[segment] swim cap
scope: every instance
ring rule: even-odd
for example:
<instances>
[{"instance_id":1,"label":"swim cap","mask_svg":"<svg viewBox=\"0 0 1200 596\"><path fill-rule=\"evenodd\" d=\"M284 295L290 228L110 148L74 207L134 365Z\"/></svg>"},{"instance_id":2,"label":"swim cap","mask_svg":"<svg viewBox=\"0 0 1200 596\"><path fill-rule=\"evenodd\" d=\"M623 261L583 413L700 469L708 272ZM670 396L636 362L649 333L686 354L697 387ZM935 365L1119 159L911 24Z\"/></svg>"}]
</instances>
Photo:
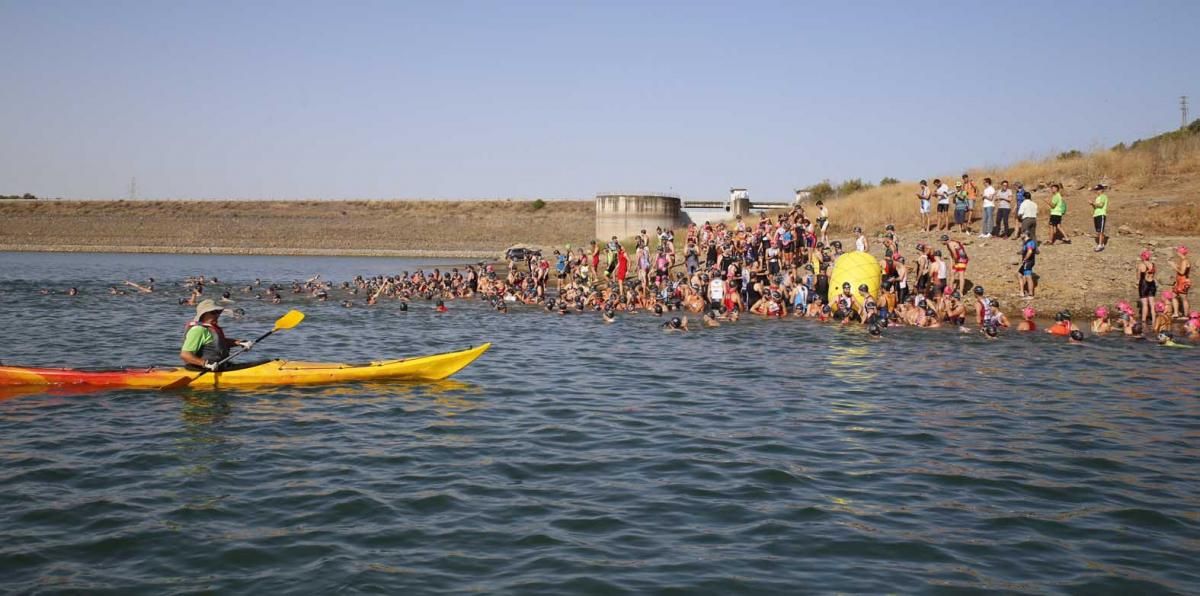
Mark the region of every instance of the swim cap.
<instances>
[{"instance_id":1,"label":"swim cap","mask_svg":"<svg viewBox=\"0 0 1200 596\"><path fill-rule=\"evenodd\" d=\"M1189 252L1188 248L1185 246L1181 246L1177 247L1176 252L1181 255L1185 256L1190 253Z\"/></svg>"},{"instance_id":2,"label":"swim cap","mask_svg":"<svg viewBox=\"0 0 1200 596\"><path fill-rule=\"evenodd\" d=\"M1107 307L1101 306L1096 309L1095 313L1096 317L1101 318L1106 318L1109 313Z\"/></svg>"},{"instance_id":3,"label":"swim cap","mask_svg":"<svg viewBox=\"0 0 1200 596\"><path fill-rule=\"evenodd\" d=\"M877 324L871 324L868 330L869 334L873 336L881 336L881 327Z\"/></svg>"},{"instance_id":4,"label":"swim cap","mask_svg":"<svg viewBox=\"0 0 1200 596\"><path fill-rule=\"evenodd\" d=\"M1172 338L1170 334L1165 332L1160 332L1157 336L1158 341L1165 342L1171 340Z\"/></svg>"},{"instance_id":5,"label":"swim cap","mask_svg":"<svg viewBox=\"0 0 1200 596\"><path fill-rule=\"evenodd\" d=\"M915 246L915 249L920 252L924 251L926 247L923 243L918 242Z\"/></svg>"},{"instance_id":6,"label":"swim cap","mask_svg":"<svg viewBox=\"0 0 1200 596\"><path fill-rule=\"evenodd\" d=\"M984 288L981 286L976 285L973 290L973 291L976 295L980 295L980 296L984 294Z\"/></svg>"},{"instance_id":7,"label":"swim cap","mask_svg":"<svg viewBox=\"0 0 1200 596\"><path fill-rule=\"evenodd\" d=\"M942 242L946 242L950 240L949 236L944 234L942 236L941 234L940 241Z\"/></svg>"},{"instance_id":8,"label":"swim cap","mask_svg":"<svg viewBox=\"0 0 1200 596\"><path fill-rule=\"evenodd\" d=\"M1123 300L1117 304L1117 309L1122 312L1129 315L1133 314L1133 309L1128 302Z\"/></svg>"},{"instance_id":9,"label":"swim cap","mask_svg":"<svg viewBox=\"0 0 1200 596\"><path fill-rule=\"evenodd\" d=\"M860 284L858 288L859 292L865 292L869 290L869 288L867 284Z\"/></svg>"},{"instance_id":10,"label":"swim cap","mask_svg":"<svg viewBox=\"0 0 1200 596\"><path fill-rule=\"evenodd\" d=\"M615 316L615 312L611 308L607 310L606 310L604 314L606 317L610 318L614 318Z\"/></svg>"},{"instance_id":11,"label":"swim cap","mask_svg":"<svg viewBox=\"0 0 1200 596\"><path fill-rule=\"evenodd\" d=\"M943 294L946 295L952 295L954 292L953 287L948 286L944 289Z\"/></svg>"},{"instance_id":12,"label":"swim cap","mask_svg":"<svg viewBox=\"0 0 1200 596\"><path fill-rule=\"evenodd\" d=\"M1200 319L1200 311L1193 311L1189 314L1189 318L1194 319Z\"/></svg>"},{"instance_id":13,"label":"swim cap","mask_svg":"<svg viewBox=\"0 0 1200 596\"><path fill-rule=\"evenodd\" d=\"M1000 306L998 299L993 298L989 300L990 307L999 308Z\"/></svg>"},{"instance_id":14,"label":"swim cap","mask_svg":"<svg viewBox=\"0 0 1200 596\"><path fill-rule=\"evenodd\" d=\"M673 317L670 322L671 326L676 328L680 327L682 323L681 319L677 317Z\"/></svg>"},{"instance_id":15,"label":"swim cap","mask_svg":"<svg viewBox=\"0 0 1200 596\"><path fill-rule=\"evenodd\" d=\"M985 334L990 337L997 337L997 330L995 326L989 325L984 328Z\"/></svg>"},{"instance_id":16,"label":"swim cap","mask_svg":"<svg viewBox=\"0 0 1200 596\"><path fill-rule=\"evenodd\" d=\"M1155 306L1155 308L1156 312L1161 313L1165 313L1166 309L1166 303L1164 302L1157 302Z\"/></svg>"},{"instance_id":17,"label":"swim cap","mask_svg":"<svg viewBox=\"0 0 1200 596\"><path fill-rule=\"evenodd\" d=\"M1140 258L1143 260L1148 260L1151 258L1152 254L1150 250L1143 250L1140 254Z\"/></svg>"},{"instance_id":18,"label":"swim cap","mask_svg":"<svg viewBox=\"0 0 1200 596\"><path fill-rule=\"evenodd\" d=\"M1175 296L1175 295L1172 291L1168 290L1164 290L1162 293L1162 298L1165 300L1172 300Z\"/></svg>"},{"instance_id":19,"label":"swim cap","mask_svg":"<svg viewBox=\"0 0 1200 596\"><path fill-rule=\"evenodd\" d=\"M1082 332L1076 329L1077 330L1072 330L1070 334L1070 338L1076 341L1082 341L1084 338Z\"/></svg>"},{"instance_id":20,"label":"swim cap","mask_svg":"<svg viewBox=\"0 0 1200 596\"><path fill-rule=\"evenodd\" d=\"M1022 311L1023 317L1031 319L1036 315L1036 310L1032 307L1026 306Z\"/></svg>"},{"instance_id":21,"label":"swim cap","mask_svg":"<svg viewBox=\"0 0 1200 596\"><path fill-rule=\"evenodd\" d=\"M885 227L886 230L890 231L894 231L895 229L894 225L892 224L887 224Z\"/></svg>"},{"instance_id":22,"label":"swim cap","mask_svg":"<svg viewBox=\"0 0 1200 596\"><path fill-rule=\"evenodd\" d=\"M1055 321L1060 322L1064 320L1063 313L1061 312L1057 312L1054 317Z\"/></svg>"},{"instance_id":23,"label":"swim cap","mask_svg":"<svg viewBox=\"0 0 1200 596\"><path fill-rule=\"evenodd\" d=\"M1063 310L1062 313L1064 320L1068 320L1068 321L1072 319L1072 313L1068 310Z\"/></svg>"},{"instance_id":24,"label":"swim cap","mask_svg":"<svg viewBox=\"0 0 1200 596\"><path fill-rule=\"evenodd\" d=\"M843 289L849 289L851 286L852 285L848 282L844 282L842 285Z\"/></svg>"}]
</instances>

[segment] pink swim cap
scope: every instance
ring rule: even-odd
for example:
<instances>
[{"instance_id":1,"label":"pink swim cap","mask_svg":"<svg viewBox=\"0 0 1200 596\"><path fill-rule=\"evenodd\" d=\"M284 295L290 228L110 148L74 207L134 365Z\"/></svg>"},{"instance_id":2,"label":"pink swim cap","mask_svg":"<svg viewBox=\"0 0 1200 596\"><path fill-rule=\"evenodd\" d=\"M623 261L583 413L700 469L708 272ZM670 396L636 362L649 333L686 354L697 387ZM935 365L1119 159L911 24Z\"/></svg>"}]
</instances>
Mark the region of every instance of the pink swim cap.
<instances>
[{"instance_id":1,"label":"pink swim cap","mask_svg":"<svg viewBox=\"0 0 1200 596\"><path fill-rule=\"evenodd\" d=\"M1145 250L1140 253L1141 260L1148 260L1151 258L1152 254L1150 250Z\"/></svg>"},{"instance_id":2,"label":"pink swim cap","mask_svg":"<svg viewBox=\"0 0 1200 596\"><path fill-rule=\"evenodd\" d=\"M1108 316L1109 312L1107 308L1103 306L1099 306L1095 311L1096 318L1105 318Z\"/></svg>"},{"instance_id":3,"label":"pink swim cap","mask_svg":"<svg viewBox=\"0 0 1200 596\"><path fill-rule=\"evenodd\" d=\"M1194 319L1200 319L1200 311L1192 311L1189 316L1189 318Z\"/></svg>"},{"instance_id":4,"label":"pink swim cap","mask_svg":"<svg viewBox=\"0 0 1200 596\"><path fill-rule=\"evenodd\" d=\"M1168 290L1164 290L1162 293L1162 299L1165 300L1172 300L1175 296L1175 295L1172 291Z\"/></svg>"},{"instance_id":5,"label":"pink swim cap","mask_svg":"<svg viewBox=\"0 0 1200 596\"><path fill-rule=\"evenodd\" d=\"M1176 250L1178 254L1186 256L1189 252L1189 251L1186 246L1179 246Z\"/></svg>"},{"instance_id":6,"label":"pink swim cap","mask_svg":"<svg viewBox=\"0 0 1200 596\"><path fill-rule=\"evenodd\" d=\"M1032 307L1026 306L1028 307L1023 308L1022 313L1024 317L1030 319L1034 317L1036 313L1035 309Z\"/></svg>"},{"instance_id":7,"label":"pink swim cap","mask_svg":"<svg viewBox=\"0 0 1200 596\"><path fill-rule=\"evenodd\" d=\"M943 294L948 296L953 294L954 290L953 291L953 287L947 286L944 290Z\"/></svg>"},{"instance_id":8,"label":"pink swim cap","mask_svg":"<svg viewBox=\"0 0 1200 596\"><path fill-rule=\"evenodd\" d=\"M1135 311L1133 309L1127 301L1121 300L1117 305L1118 310L1128 315L1132 315Z\"/></svg>"},{"instance_id":9,"label":"pink swim cap","mask_svg":"<svg viewBox=\"0 0 1200 596\"><path fill-rule=\"evenodd\" d=\"M1156 311L1160 313L1164 313L1166 309L1166 303L1164 302L1157 302L1155 308Z\"/></svg>"}]
</instances>

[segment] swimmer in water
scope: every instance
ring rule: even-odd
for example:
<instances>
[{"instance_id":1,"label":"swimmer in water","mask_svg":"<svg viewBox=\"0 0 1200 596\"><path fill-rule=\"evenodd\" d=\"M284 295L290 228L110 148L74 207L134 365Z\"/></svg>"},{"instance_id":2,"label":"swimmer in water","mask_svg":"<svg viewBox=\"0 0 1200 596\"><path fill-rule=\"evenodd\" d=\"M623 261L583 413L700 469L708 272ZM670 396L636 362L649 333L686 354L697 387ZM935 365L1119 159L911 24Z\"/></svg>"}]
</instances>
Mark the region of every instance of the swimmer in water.
<instances>
[{"instance_id":1,"label":"swimmer in water","mask_svg":"<svg viewBox=\"0 0 1200 596\"><path fill-rule=\"evenodd\" d=\"M719 317L720 319L720 314L715 309L707 312L702 319L703 326L712 328L713 327L720 327Z\"/></svg>"},{"instance_id":2,"label":"swimmer in water","mask_svg":"<svg viewBox=\"0 0 1200 596\"><path fill-rule=\"evenodd\" d=\"M439 313L444 313L448 311L447 307L445 305L443 300L438 299L435 304L434 310Z\"/></svg>"},{"instance_id":3,"label":"swimmer in water","mask_svg":"<svg viewBox=\"0 0 1200 596\"><path fill-rule=\"evenodd\" d=\"M688 331L687 321L687 317L673 317L672 319L662 324L662 329L667 332L678 331L684 332Z\"/></svg>"},{"instance_id":4,"label":"swimmer in water","mask_svg":"<svg viewBox=\"0 0 1200 596\"><path fill-rule=\"evenodd\" d=\"M1068 336L1068 343L1073 344L1078 344L1083 342L1084 337L1081 331L1077 329L1073 329Z\"/></svg>"},{"instance_id":5,"label":"swimmer in water","mask_svg":"<svg viewBox=\"0 0 1200 596\"><path fill-rule=\"evenodd\" d=\"M75 296L79 293L76 287L72 287L68 289L67 294L69 296Z\"/></svg>"},{"instance_id":6,"label":"swimmer in water","mask_svg":"<svg viewBox=\"0 0 1200 596\"><path fill-rule=\"evenodd\" d=\"M1034 320L1036 313L1035 309L1028 306L1022 309L1022 321L1018 322L1017 331L1022 332L1029 332L1036 331L1036 324Z\"/></svg>"},{"instance_id":7,"label":"swimmer in water","mask_svg":"<svg viewBox=\"0 0 1200 596\"><path fill-rule=\"evenodd\" d=\"M1175 342L1172 334L1168 332L1162 332L1157 335L1158 344L1165 347L1188 348L1192 348L1192 346L1183 345Z\"/></svg>"},{"instance_id":8,"label":"swimmer in water","mask_svg":"<svg viewBox=\"0 0 1200 596\"><path fill-rule=\"evenodd\" d=\"M615 322L616 318L616 312L611 308L607 308L602 314L602 319L605 324L609 324Z\"/></svg>"},{"instance_id":9,"label":"swimmer in water","mask_svg":"<svg viewBox=\"0 0 1200 596\"><path fill-rule=\"evenodd\" d=\"M1112 330L1112 326L1108 318L1109 312L1106 306L1099 306L1095 311L1095 318L1092 322L1091 327L1093 334L1098 335L1102 335L1107 333Z\"/></svg>"}]
</instances>

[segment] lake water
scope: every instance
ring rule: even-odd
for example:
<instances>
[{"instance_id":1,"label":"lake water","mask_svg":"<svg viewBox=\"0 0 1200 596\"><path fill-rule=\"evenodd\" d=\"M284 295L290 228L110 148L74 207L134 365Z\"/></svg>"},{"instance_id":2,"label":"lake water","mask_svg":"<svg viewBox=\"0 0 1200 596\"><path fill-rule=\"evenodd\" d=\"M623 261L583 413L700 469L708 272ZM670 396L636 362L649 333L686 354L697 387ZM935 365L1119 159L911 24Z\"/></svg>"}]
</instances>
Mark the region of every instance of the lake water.
<instances>
[{"instance_id":1,"label":"lake water","mask_svg":"<svg viewBox=\"0 0 1200 596\"><path fill-rule=\"evenodd\" d=\"M254 335L291 307L307 313L304 323L255 347L258 356L348 361L426 354L492 341L495 347L449 382L167 393L137 391L24 395L0 401L0 592L235 593L791 594L816 592L1145 594L1200 592L1200 405L1196 387L1200 350L1172 350L1113 336L1073 347L1047 337L1010 334L992 342L950 331L891 329L883 339L803 321L751 321L685 334L663 334L653 316L625 316L607 326L595 315L558 317L518 308L502 316L475 302L454 302L443 316L420 304L403 314L392 303L348 309L286 295L284 305L238 300L246 315L222 323L237 336ZM173 363L191 310L175 303L185 292L168 284L199 273L238 283L398 272L420 264L403 260L139 255L0 254L0 323L7 332L0 358L6 364L112 367ZM109 296L108 285L150 277L160 281L154 295Z\"/></svg>"}]
</instances>

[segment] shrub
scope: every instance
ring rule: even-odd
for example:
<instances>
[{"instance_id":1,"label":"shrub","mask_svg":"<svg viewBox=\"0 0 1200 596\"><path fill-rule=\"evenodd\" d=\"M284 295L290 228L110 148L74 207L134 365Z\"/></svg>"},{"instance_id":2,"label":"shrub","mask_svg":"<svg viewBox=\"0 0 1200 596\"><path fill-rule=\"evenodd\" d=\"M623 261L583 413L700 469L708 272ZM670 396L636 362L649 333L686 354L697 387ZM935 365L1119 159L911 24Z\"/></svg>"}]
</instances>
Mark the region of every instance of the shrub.
<instances>
[{"instance_id":1,"label":"shrub","mask_svg":"<svg viewBox=\"0 0 1200 596\"><path fill-rule=\"evenodd\" d=\"M860 177L853 179L849 179L841 183L837 188L837 192L839 196L845 196L859 191L868 189L874 187L869 183L863 182Z\"/></svg>"},{"instance_id":2,"label":"shrub","mask_svg":"<svg viewBox=\"0 0 1200 596\"><path fill-rule=\"evenodd\" d=\"M540 210L546 206L546 202L542 199L538 199L532 202L532 206L533 210Z\"/></svg>"},{"instance_id":3,"label":"shrub","mask_svg":"<svg viewBox=\"0 0 1200 596\"><path fill-rule=\"evenodd\" d=\"M1083 156L1082 152L1078 150L1073 149L1065 152L1059 153L1056 158L1061 161L1066 160L1078 158Z\"/></svg>"},{"instance_id":4,"label":"shrub","mask_svg":"<svg viewBox=\"0 0 1200 596\"><path fill-rule=\"evenodd\" d=\"M810 193L810 198L815 201L827 199L835 193L835 190L828 179L824 180L805 189Z\"/></svg>"},{"instance_id":5,"label":"shrub","mask_svg":"<svg viewBox=\"0 0 1200 596\"><path fill-rule=\"evenodd\" d=\"M892 177L885 177L880 180L879 186L885 186L897 184L901 181L897 179Z\"/></svg>"}]
</instances>

